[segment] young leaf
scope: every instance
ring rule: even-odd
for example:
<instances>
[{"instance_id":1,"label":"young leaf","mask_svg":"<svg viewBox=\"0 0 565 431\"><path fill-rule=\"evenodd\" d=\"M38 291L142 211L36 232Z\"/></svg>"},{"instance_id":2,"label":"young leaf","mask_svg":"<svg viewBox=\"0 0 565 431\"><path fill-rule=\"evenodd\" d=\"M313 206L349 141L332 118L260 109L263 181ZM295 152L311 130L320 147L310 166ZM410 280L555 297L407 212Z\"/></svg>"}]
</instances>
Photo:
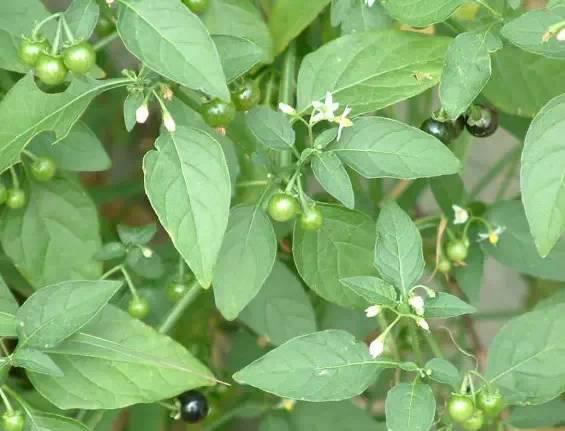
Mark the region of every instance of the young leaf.
<instances>
[{"instance_id":1,"label":"young leaf","mask_svg":"<svg viewBox=\"0 0 565 431\"><path fill-rule=\"evenodd\" d=\"M455 317L467 314L471 314L476 312L475 308L453 295L440 292L433 298L427 298L425 302L425 318L448 318Z\"/></svg>"},{"instance_id":2,"label":"young leaf","mask_svg":"<svg viewBox=\"0 0 565 431\"><path fill-rule=\"evenodd\" d=\"M78 40L88 40L92 34L98 21L99 15L99 7L96 0L73 0L71 4L64 14L66 21L74 36Z\"/></svg>"},{"instance_id":3,"label":"young leaf","mask_svg":"<svg viewBox=\"0 0 565 431\"><path fill-rule=\"evenodd\" d=\"M334 153L328 152L323 152L316 155L312 160L312 169L315 176L319 183L327 192L333 196L345 206L350 209L354 209L354 193L350 178L340 159Z\"/></svg>"},{"instance_id":4,"label":"young leaf","mask_svg":"<svg viewBox=\"0 0 565 431\"><path fill-rule=\"evenodd\" d=\"M63 371L65 377L54 377L31 372L28 374L35 388L46 398L61 409L116 409L139 403L153 403L197 387L212 385L216 382L209 370L180 345L168 337L159 334L150 327L132 318L126 313L109 304L96 318L80 331L56 347L45 351Z\"/></svg>"},{"instance_id":5,"label":"young leaf","mask_svg":"<svg viewBox=\"0 0 565 431\"><path fill-rule=\"evenodd\" d=\"M19 309L16 316L18 324L17 328L19 339L19 346L26 346L41 349L47 349L55 346L76 332L94 318L108 302L121 286L121 282L98 280L100 281L70 281L45 287L33 294Z\"/></svg>"},{"instance_id":6,"label":"young leaf","mask_svg":"<svg viewBox=\"0 0 565 431\"><path fill-rule=\"evenodd\" d=\"M175 134L165 134L158 138L155 144L156 149L145 154L143 165L146 193L163 226L169 234L173 243L195 274L200 283L206 288L210 286L214 269L228 221L231 190L230 178L223 151L217 139L212 135L202 130L179 125Z\"/></svg>"},{"instance_id":7,"label":"young leaf","mask_svg":"<svg viewBox=\"0 0 565 431\"><path fill-rule=\"evenodd\" d=\"M430 430L435 418L436 407L436 403L431 386L421 383L417 379L410 383L401 383L388 392L385 405L386 415L386 422L388 430L401 431L426 431Z\"/></svg>"},{"instance_id":8,"label":"young leaf","mask_svg":"<svg viewBox=\"0 0 565 431\"><path fill-rule=\"evenodd\" d=\"M316 320L312 305L298 277L281 262L276 261L272 271L263 288L241 313L240 318L243 322L260 335L266 336L272 344L279 345L292 338L316 331Z\"/></svg>"},{"instance_id":9,"label":"young leaf","mask_svg":"<svg viewBox=\"0 0 565 431\"><path fill-rule=\"evenodd\" d=\"M299 273L309 287L322 297L327 300L346 307L361 307L367 303L341 284L340 280L344 278L362 275L377 275L372 262L372 255L374 247L374 222L363 213L331 205L318 205L324 217L324 223L318 232L309 232L302 230L297 222L294 233L293 250L294 260Z\"/></svg>"},{"instance_id":10,"label":"young leaf","mask_svg":"<svg viewBox=\"0 0 565 431\"><path fill-rule=\"evenodd\" d=\"M189 11L185 5L175 0L161 0L157 2L150 0L119 0L119 6L117 29L127 49L149 67L165 77L189 88L202 91L212 96L225 100L231 100L217 50L207 30L198 17Z\"/></svg>"},{"instance_id":11,"label":"young leaf","mask_svg":"<svg viewBox=\"0 0 565 431\"><path fill-rule=\"evenodd\" d=\"M359 296L364 299L370 304L375 305L384 305L394 307L397 305L397 294L395 288L378 277L371 277L360 276L341 279L341 283L346 286Z\"/></svg>"},{"instance_id":12,"label":"young leaf","mask_svg":"<svg viewBox=\"0 0 565 431\"><path fill-rule=\"evenodd\" d=\"M157 232L157 225L154 223L143 226L130 226L122 224L117 224L117 232L120 239L123 244L127 246L131 246L144 245L150 242L153 238Z\"/></svg>"},{"instance_id":13,"label":"young leaf","mask_svg":"<svg viewBox=\"0 0 565 431\"><path fill-rule=\"evenodd\" d=\"M233 375L237 383L250 385L281 397L312 402L335 401L347 399L362 393L375 379L380 369L378 364L370 356L366 345L355 340L353 336L343 331L329 330L295 338L278 347Z\"/></svg>"},{"instance_id":14,"label":"young leaf","mask_svg":"<svg viewBox=\"0 0 565 431\"><path fill-rule=\"evenodd\" d=\"M281 112L277 112L266 106L258 106L246 114L246 123L250 131L258 142L273 150L282 151L286 151L295 144L295 133L288 120L287 116Z\"/></svg>"},{"instance_id":15,"label":"young leaf","mask_svg":"<svg viewBox=\"0 0 565 431\"><path fill-rule=\"evenodd\" d=\"M388 201L382 209L377 222L377 237L374 257L376 266L384 280L392 284L405 293L419 280L423 273L425 264L423 256L421 235L418 229L407 214L393 201Z\"/></svg>"},{"instance_id":16,"label":"young leaf","mask_svg":"<svg viewBox=\"0 0 565 431\"><path fill-rule=\"evenodd\" d=\"M382 0L382 4L389 14L402 23L417 27L425 27L429 25L445 21L460 5L464 3L464 0Z\"/></svg>"},{"instance_id":17,"label":"young leaf","mask_svg":"<svg viewBox=\"0 0 565 431\"><path fill-rule=\"evenodd\" d=\"M434 358L427 362L424 368L430 372L429 377L433 380L443 384L449 385L453 390L458 391L461 385L462 377L458 369L450 362L444 359L438 358Z\"/></svg>"},{"instance_id":18,"label":"young leaf","mask_svg":"<svg viewBox=\"0 0 565 431\"><path fill-rule=\"evenodd\" d=\"M214 272L213 281L216 306L227 320L234 320L253 298L257 295L271 271L276 258L277 244L275 233L271 221L262 209L254 205L236 206L231 210L228 226Z\"/></svg>"},{"instance_id":19,"label":"young leaf","mask_svg":"<svg viewBox=\"0 0 565 431\"><path fill-rule=\"evenodd\" d=\"M339 156L344 162L366 178L390 177L407 179L447 175L457 173L461 166L460 162L446 146L434 137L420 130L398 121L392 119L377 117L365 117L355 121L354 126L345 130L339 142L330 150Z\"/></svg>"},{"instance_id":20,"label":"young leaf","mask_svg":"<svg viewBox=\"0 0 565 431\"><path fill-rule=\"evenodd\" d=\"M97 210L90 198L79 184L62 177L58 177L47 183L31 182L29 190L29 201L24 210L6 212L1 232L1 239L4 250L24 277L37 289L44 286L71 279L95 279L101 276L102 266L94 260L94 255L101 247Z\"/></svg>"},{"instance_id":21,"label":"young leaf","mask_svg":"<svg viewBox=\"0 0 565 431\"><path fill-rule=\"evenodd\" d=\"M440 83L440 97L443 108L450 119L455 119L464 114L486 85L491 75L491 62L487 42L489 32L480 33L468 32L459 34L450 45L446 57L445 64Z\"/></svg>"},{"instance_id":22,"label":"young leaf","mask_svg":"<svg viewBox=\"0 0 565 431\"><path fill-rule=\"evenodd\" d=\"M320 430L335 431L385 431L384 424L379 424L363 409L359 407L349 400L335 403L297 403L291 415L292 429L296 431L316 431Z\"/></svg>"},{"instance_id":23,"label":"young leaf","mask_svg":"<svg viewBox=\"0 0 565 431\"><path fill-rule=\"evenodd\" d=\"M4 280L0 275L0 337L14 337L17 335L16 330L16 321L15 316L19 306Z\"/></svg>"},{"instance_id":24,"label":"young leaf","mask_svg":"<svg viewBox=\"0 0 565 431\"><path fill-rule=\"evenodd\" d=\"M350 105L355 116L378 110L421 93L439 82L446 51L450 38L423 36L412 32L384 31L360 33L344 36L329 43L305 57L300 68L298 80L298 109L303 112L308 111L313 101L321 100L329 90L336 101L343 105Z\"/></svg>"},{"instance_id":25,"label":"young leaf","mask_svg":"<svg viewBox=\"0 0 565 431\"><path fill-rule=\"evenodd\" d=\"M565 231L565 184L563 180L563 166L565 162L565 145L562 140L565 129L565 96L561 95L551 100L538 114L531 123L526 136L522 155L521 170L521 182L522 198L526 214L538 251L543 258L547 256Z\"/></svg>"},{"instance_id":26,"label":"young leaf","mask_svg":"<svg viewBox=\"0 0 565 431\"><path fill-rule=\"evenodd\" d=\"M549 401L561 394L565 385L565 363L562 359L565 354L565 340L563 336L565 329L565 303L556 305L527 313L511 320L501 329L490 346L486 376L491 383L500 389L507 404L512 405L541 404Z\"/></svg>"},{"instance_id":27,"label":"young leaf","mask_svg":"<svg viewBox=\"0 0 565 431\"><path fill-rule=\"evenodd\" d=\"M145 98L143 92L135 91L136 92L129 93L124 102L123 109L123 114L125 126L127 131L131 132L137 123L137 110L143 105Z\"/></svg>"},{"instance_id":28,"label":"young leaf","mask_svg":"<svg viewBox=\"0 0 565 431\"><path fill-rule=\"evenodd\" d=\"M36 349L22 348L18 348L11 357L12 365L16 367L21 367L33 372L59 377L63 377L63 372L53 361L48 355Z\"/></svg>"}]
</instances>

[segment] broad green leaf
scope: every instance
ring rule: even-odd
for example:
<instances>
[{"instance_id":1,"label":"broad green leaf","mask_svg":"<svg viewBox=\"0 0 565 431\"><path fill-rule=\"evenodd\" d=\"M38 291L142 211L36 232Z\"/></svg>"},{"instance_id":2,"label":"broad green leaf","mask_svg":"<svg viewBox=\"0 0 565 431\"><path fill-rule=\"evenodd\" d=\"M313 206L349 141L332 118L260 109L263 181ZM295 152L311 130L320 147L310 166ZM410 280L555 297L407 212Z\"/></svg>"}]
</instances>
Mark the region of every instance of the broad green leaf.
<instances>
[{"instance_id":1,"label":"broad green leaf","mask_svg":"<svg viewBox=\"0 0 565 431\"><path fill-rule=\"evenodd\" d=\"M84 123L79 120L71 129L66 137L55 144L53 143L54 139L49 133L42 134L33 139L29 146L30 151L39 156L43 156L51 158L56 164L58 169L70 171L89 172L103 171L109 169L111 165L111 161L103 145L91 129Z\"/></svg>"},{"instance_id":2,"label":"broad green leaf","mask_svg":"<svg viewBox=\"0 0 565 431\"><path fill-rule=\"evenodd\" d=\"M483 283L485 260L484 254L480 246L473 244L469 249L469 253L464 266L458 266L454 268L454 275L461 289L464 293L471 305L478 306L480 302L480 294Z\"/></svg>"},{"instance_id":3,"label":"broad green leaf","mask_svg":"<svg viewBox=\"0 0 565 431\"><path fill-rule=\"evenodd\" d=\"M33 373L27 373L35 388L46 398L61 409L115 409L138 403L152 403L175 396L189 389L215 384L215 380L210 371L179 344L168 337L161 334L113 306L109 305L91 322L79 332L57 346L46 351L65 374L59 378Z\"/></svg>"},{"instance_id":4,"label":"broad green leaf","mask_svg":"<svg viewBox=\"0 0 565 431\"><path fill-rule=\"evenodd\" d=\"M119 6L117 30L127 49L147 66L167 78L195 90L200 90L210 95L226 100L231 100L216 47L202 22L181 2L174 0L161 0L157 2L150 0L119 0Z\"/></svg>"},{"instance_id":5,"label":"broad green leaf","mask_svg":"<svg viewBox=\"0 0 565 431\"><path fill-rule=\"evenodd\" d=\"M29 201L24 209L6 212L1 230L1 238L3 249L23 276L37 289L43 286L72 279L95 279L101 276L102 266L94 260L94 255L101 247L98 218L96 207L79 183L58 177L47 183L31 182L29 190Z\"/></svg>"},{"instance_id":6,"label":"broad green leaf","mask_svg":"<svg viewBox=\"0 0 565 431\"><path fill-rule=\"evenodd\" d=\"M38 350L26 348L18 348L14 353L11 360L13 366L25 368L25 369L42 374L51 375L59 377L63 376L63 372L61 370L48 355Z\"/></svg>"},{"instance_id":7,"label":"broad green leaf","mask_svg":"<svg viewBox=\"0 0 565 431\"><path fill-rule=\"evenodd\" d=\"M281 112L275 111L266 106L258 106L246 114L246 123L251 133L258 142L273 150L285 151L294 145L295 139L295 133L289 122L288 117Z\"/></svg>"},{"instance_id":8,"label":"broad green leaf","mask_svg":"<svg viewBox=\"0 0 565 431\"><path fill-rule=\"evenodd\" d=\"M262 208L252 205L236 206L231 210L227 230L222 244L213 276L214 293L216 305L224 317L229 320L234 320L239 314L259 292L265 281L271 272L276 257L277 247L277 239L271 222Z\"/></svg>"},{"instance_id":9,"label":"broad green leaf","mask_svg":"<svg viewBox=\"0 0 565 431\"><path fill-rule=\"evenodd\" d=\"M145 155L143 164L146 193L162 224L169 234L173 243L195 274L200 283L206 288L210 286L214 269L228 221L231 189L230 178L224 154L217 138L205 131L195 128L179 126L174 134L164 134L157 139L154 150Z\"/></svg>"},{"instance_id":10,"label":"broad green leaf","mask_svg":"<svg viewBox=\"0 0 565 431\"><path fill-rule=\"evenodd\" d=\"M247 39L241 37L229 35L214 35L212 38L219 53L222 66L227 81L231 82L243 76L247 72L261 63L264 58L264 53L259 46Z\"/></svg>"},{"instance_id":11,"label":"broad green leaf","mask_svg":"<svg viewBox=\"0 0 565 431\"><path fill-rule=\"evenodd\" d=\"M386 418L386 422L388 430L401 431L426 431L430 430L435 418L436 407L436 403L431 386L421 383L417 379L410 383L401 383L388 392L385 404Z\"/></svg>"},{"instance_id":12,"label":"broad green leaf","mask_svg":"<svg viewBox=\"0 0 565 431\"><path fill-rule=\"evenodd\" d=\"M333 26L341 25L342 34L349 34L357 32L362 32L376 30L384 30L392 27L393 21L387 13L382 5L378 2L369 7L365 2L360 2L356 0L332 0L331 18Z\"/></svg>"},{"instance_id":13,"label":"broad green leaf","mask_svg":"<svg viewBox=\"0 0 565 431\"><path fill-rule=\"evenodd\" d=\"M551 307L546 307L540 310L527 313L511 320L501 329L492 343L489 350L486 377L501 390L506 402L511 405L541 404L549 401L561 394L565 385L565 363L562 358L565 353L565 340L563 336L565 329L565 304L558 304Z\"/></svg>"},{"instance_id":14,"label":"broad green leaf","mask_svg":"<svg viewBox=\"0 0 565 431\"><path fill-rule=\"evenodd\" d=\"M506 46L494 55L492 66L492 76L483 92L486 98L499 109L507 113L527 117L534 117L543 106L553 98L565 92L565 70L562 61L543 57L526 52L516 47ZM516 92L516 87L523 90ZM512 86L508 86L508 82L512 82Z\"/></svg>"},{"instance_id":15,"label":"broad green leaf","mask_svg":"<svg viewBox=\"0 0 565 431\"><path fill-rule=\"evenodd\" d=\"M513 409L509 419L510 424L515 428L526 429L531 429L543 427L554 427L565 422L565 402L561 399L556 399L547 403L534 406L517 407Z\"/></svg>"},{"instance_id":16,"label":"broad green leaf","mask_svg":"<svg viewBox=\"0 0 565 431\"><path fill-rule=\"evenodd\" d=\"M301 229L298 223L295 227L293 245L293 254L295 263L299 273L309 287L326 300L349 308L362 306L367 303L341 284L340 280L344 278L363 275L378 275L372 263L372 259L374 247L374 222L363 213L331 205L318 205L324 217L324 222L320 230L316 232L308 232Z\"/></svg>"},{"instance_id":17,"label":"broad green leaf","mask_svg":"<svg viewBox=\"0 0 565 431\"><path fill-rule=\"evenodd\" d=\"M291 417L291 421L293 425L293 430L298 431L385 431L384 424L379 424L363 409L357 406L352 401L349 400L335 403L298 403L293 410Z\"/></svg>"},{"instance_id":18,"label":"broad green leaf","mask_svg":"<svg viewBox=\"0 0 565 431\"><path fill-rule=\"evenodd\" d=\"M389 14L402 23L418 27L425 27L429 25L445 21L459 6L463 4L465 0L381 0L382 4Z\"/></svg>"},{"instance_id":19,"label":"broad green leaf","mask_svg":"<svg viewBox=\"0 0 565 431\"><path fill-rule=\"evenodd\" d=\"M450 45L448 49L440 86L440 97L443 108L450 119L455 119L466 112L469 107L481 92L489 80L491 73L491 64L490 55L487 44L488 32L478 33L469 32L459 34Z\"/></svg>"},{"instance_id":20,"label":"broad green leaf","mask_svg":"<svg viewBox=\"0 0 565 431\"><path fill-rule=\"evenodd\" d=\"M439 82L446 50L451 39L443 37L430 37L410 32L390 31L366 32L344 36L331 42L314 52L306 56L301 66L298 79L298 109L303 112L309 110L313 101L321 100L329 90L332 94L335 100L344 106L349 104L355 116L378 110L421 93Z\"/></svg>"},{"instance_id":21,"label":"broad green leaf","mask_svg":"<svg viewBox=\"0 0 565 431\"><path fill-rule=\"evenodd\" d=\"M24 34L28 34L37 22L37 21L47 17L49 13L41 0L20 0L16 1L2 1L0 4L0 28L18 37Z\"/></svg>"},{"instance_id":22,"label":"broad green leaf","mask_svg":"<svg viewBox=\"0 0 565 431\"><path fill-rule=\"evenodd\" d=\"M328 152L323 152L315 155L311 164L314 175L320 184L327 192L333 196L345 206L352 209L354 206L354 193L350 178L340 159L334 153Z\"/></svg>"},{"instance_id":23,"label":"broad green leaf","mask_svg":"<svg viewBox=\"0 0 565 431\"><path fill-rule=\"evenodd\" d=\"M434 298L427 298L425 301L425 318L448 318L460 316L462 315L475 313L476 309L455 296L446 293L438 292Z\"/></svg>"},{"instance_id":24,"label":"broad green leaf","mask_svg":"<svg viewBox=\"0 0 565 431\"><path fill-rule=\"evenodd\" d=\"M16 330L16 321L15 316L19 306L4 280L0 275L0 337L13 337L17 335Z\"/></svg>"},{"instance_id":25,"label":"broad green leaf","mask_svg":"<svg viewBox=\"0 0 565 431\"><path fill-rule=\"evenodd\" d=\"M487 219L495 226L502 226L507 229L500 235L500 241L495 247L486 242L482 242L485 253L492 256L501 263L519 272L549 280L565 281L565 267L563 263L565 259L565 240L560 240L546 258L541 258L534 242L522 204L518 201L507 201L498 203L488 210Z\"/></svg>"},{"instance_id":26,"label":"broad green leaf","mask_svg":"<svg viewBox=\"0 0 565 431\"><path fill-rule=\"evenodd\" d=\"M375 246L374 261L376 266L384 280L392 284L405 293L419 280L423 273L425 264L423 256L421 235L418 229L407 214L393 201L388 201L380 212L376 227L377 238Z\"/></svg>"},{"instance_id":27,"label":"broad green leaf","mask_svg":"<svg viewBox=\"0 0 565 431\"><path fill-rule=\"evenodd\" d=\"M306 2L299 0L278 0L273 6L269 21L269 25L273 39L275 54L280 54L294 38L298 36L317 16L329 4L331 0L310 0Z\"/></svg>"},{"instance_id":28,"label":"broad green leaf","mask_svg":"<svg viewBox=\"0 0 565 431\"><path fill-rule=\"evenodd\" d=\"M71 4L64 14L66 20L74 36L78 40L88 40L92 34L98 21L100 10L96 0L73 0Z\"/></svg>"},{"instance_id":29,"label":"broad green leaf","mask_svg":"<svg viewBox=\"0 0 565 431\"><path fill-rule=\"evenodd\" d=\"M16 315L19 341L19 347L29 347L41 349L47 349L55 346L75 333L92 320L109 301L121 286L122 282L97 280L99 281L69 281L45 287L33 294L19 309Z\"/></svg>"},{"instance_id":30,"label":"broad green leaf","mask_svg":"<svg viewBox=\"0 0 565 431\"><path fill-rule=\"evenodd\" d=\"M354 126L345 130L339 142L329 150L336 154L348 165L364 177L369 178L388 177L409 179L454 174L460 170L460 162L446 146L434 137L420 130L396 120L380 117L365 117L355 121Z\"/></svg>"},{"instance_id":31,"label":"broad green leaf","mask_svg":"<svg viewBox=\"0 0 565 431\"><path fill-rule=\"evenodd\" d=\"M240 318L243 322L260 335L266 336L272 344L279 345L292 338L317 331L314 311L310 300L297 276L282 263L277 260L270 275L262 289L241 313Z\"/></svg>"},{"instance_id":32,"label":"broad green leaf","mask_svg":"<svg viewBox=\"0 0 565 431\"><path fill-rule=\"evenodd\" d=\"M19 41L16 36L4 30L0 29L0 69L22 73L28 72L28 67L21 61L18 55L18 49Z\"/></svg>"},{"instance_id":33,"label":"broad green leaf","mask_svg":"<svg viewBox=\"0 0 565 431\"><path fill-rule=\"evenodd\" d=\"M563 167L565 163L565 144L562 139L565 129L565 96L561 95L553 99L539 112L530 125L525 140L521 163L521 183L522 199L532 235L536 243L537 249L542 257L547 256L560 238L565 229L565 185L563 177Z\"/></svg>"},{"instance_id":34,"label":"broad green leaf","mask_svg":"<svg viewBox=\"0 0 565 431\"><path fill-rule=\"evenodd\" d=\"M25 414L26 420L24 431L89 431L88 428L79 422L67 417L40 411L33 409L20 397L17 401Z\"/></svg>"},{"instance_id":35,"label":"broad green leaf","mask_svg":"<svg viewBox=\"0 0 565 431\"><path fill-rule=\"evenodd\" d=\"M70 85L64 92L55 94L48 94L41 91L37 88L32 74L28 74L14 86L0 103L0 124L4 124L0 131L0 173L20 160L20 153L26 147L33 137L42 132L51 131L55 133L54 144L65 138L93 99L101 93L128 84L128 79L113 79L102 81L97 81L84 77L74 77Z\"/></svg>"},{"instance_id":36,"label":"broad green leaf","mask_svg":"<svg viewBox=\"0 0 565 431\"><path fill-rule=\"evenodd\" d=\"M377 305L384 305L394 307L397 305L397 294L394 287L377 277L357 276L359 277L351 277L342 279L341 282L359 296L364 299L370 304Z\"/></svg>"},{"instance_id":37,"label":"broad green leaf","mask_svg":"<svg viewBox=\"0 0 565 431\"><path fill-rule=\"evenodd\" d=\"M347 399L362 393L375 379L380 369L378 364L370 356L366 345L358 341L351 335L343 331L327 330L295 338L276 348L232 376L238 383L250 385L281 397L312 402L335 401Z\"/></svg>"},{"instance_id":38,"label":"broad green leaf","mask_svg":"<svg viewBox=\"0 0 565 431\"><path fill-rule=\"evenodd\" d=\"M462 377L458 369L450 362L441 358L433 358L425 364L425 370L430 371L429 378L440 383L449 385L453 390L458 391L461 385Z\"/></svg>"},{"instance_id":39,"label":"broad green leaf","mask_svg":"<svg viewBox=\"0 0 565 431\"><path fill-rule=\"evenodd\" d=\"M547 39L545 36L551 26L563 21L563 15L549 9L531 10L504 25L501 31L502 36L518 47L529 52L547 57L561 59L565 58L565 48L562 42L551 36Z\"/></svg>"},{"instance_id":40,"label":"broad green leaf","mask_svg":"<svg viewBox=\"0 0 565 431\"><path fill-rule=\"evenodd\" d=\"M157 232L157 225L154 223L142 226L130 226L122 224L117 224L117 232L120 239L123 244L127 246L138 245L145 245L153 239Z\"/></svg>"}]
</instances>

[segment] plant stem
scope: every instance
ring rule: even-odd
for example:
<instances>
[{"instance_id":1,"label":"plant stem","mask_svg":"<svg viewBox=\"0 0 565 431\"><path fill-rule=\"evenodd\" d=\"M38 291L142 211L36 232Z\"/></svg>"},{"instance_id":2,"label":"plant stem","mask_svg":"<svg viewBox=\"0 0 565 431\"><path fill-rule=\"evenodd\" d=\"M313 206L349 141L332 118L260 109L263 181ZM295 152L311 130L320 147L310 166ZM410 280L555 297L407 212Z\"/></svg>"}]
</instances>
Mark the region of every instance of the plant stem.
<instances>
[{"instance_id":1,"label":"plant stem","mask_svg":"<svg viewBox=\"0 0 565 431\"><path fill-rule=\"evenodd\" d=\"M181 300L174 306L165 319L161 325L158 330L159 333L165 334L171 331L185 311L187 307L193 303L198 296L203 290L200 285L197 281L193 281L189 289Z\"/></svg>"},{"instance_id":2,"label":"plant stem","mask_svg":"<svg viewBox=\"0 0 565 431\"><path fill-rule=\"evenodd\" d=\"M68 41L72 44L74 44L75 40L74 34L72 32L66 20L64 15L62 15L60 19L65 35Z\"/></svg>"},{"instance_id":3,"label":"plant stem","mask_svg":"<svg viewBox=\"0 0 565 431\"><path fill-rule=\"evenodd\" d=\"M20 188L20 184L18 179L17 174L13 166L9 168L10 173L14 189L18 189Z\"/></svg>"},{"instance_id":4,"label":"plant stem","mask_svg":"<svg viewBox=\"0 0 565 431\"><path fill-rule=\"evenodd\" d=\"M38 156L37 156L31 152L27 150L23 150L22 153L23 154L30 158L30 159L34 161L38 160Z\"/></svg>"},{"instance_id":5,"label":"plant stem","mask_svg":"<svg viewBox=\"0 0 565 431\"><path fill-rule=\"evenodd\" d=\"M516 152L513 156L512 160L497 193L496 198L497 201L503 199L507 191L511 184L511 182L515 175L520 163L520 156L521 156L520 152Z\"/></svg>"},{"instance_id":6,"label":"plant stem","mask_svg":"<svg viewBox=\"0 0 565 431\"><path fill-rule=\"evenodd\" d=\"M63 14L59 13L55 13L47 17L38 23L35 27L32 32L32 39L38 38L37 37L37 36L40 30L45 24L54 19L60 18L59 17Z\"/></svg>"},{"instance_id":7,"label":"plant stem","mask_svg":"<svg viewBox=\"0 0 565 431\"><path fill-rule=\"evenodd\" d=\"M122 265L120 265L120 270L122 273L126 281L126 283L132 295L135 299L139 299L135 286L131 278L129 273L126 268Z\"/></svg>"},{"instance_id":8,"label":"plant stem","mask_svg":"<svg viewBox=\"0 0 565 431\"><path fill-rule=\"evenodd\" d=\"M3 339L0 339L0 348L5 357L9 357L10 355L10 353L5 344Z\"/></svg>"},{"instance_id":9,"label":"plant stem","mask_svg":"<svg viewBox=\"0 0 565 431\"><path fill-rule=\"evenodd\" d=\"M424 360L420 344L420 342L417 328L416 323L411 320L407 322L410 336L412 343L411 343L415 357L416 357L416 362L420 365L424 364Z\"/></svg>"},{"instance_id":10,"label":"plant stem","mask_svg":"<svg viewBox=\"0 0 565 431\"><path fill-rule=\"evenodd\" d=\"M102 38L96 42L93 46L93 47L95 51L99 51L103 49L110 44L119 37L119 36L116 30L110 34L109 35Z\"/></svg>"},{"instance_id":11,"label":"plant stem","mask_svg":"<svg viewBox=\"0 0 565 431\"><path fill-rule=\"evenodd\" d=\"M432 333L424 332L424 336L431 350L436 357L443 359L444 357L443 353L439 344Z\"/></svg>"},{"instance_id":12,"label":"plant stem","mask_svg":"<svg viewBox=\"0 0 565 431\"><path fill-rule=\"evenodd\" d=\"M294 41L290 43L283 60L282 74L279 89L279 103L284 103L291 106L294 106L294 98L296 67L296 45ZM279 156L279 165L282 167L290 166L292 163L292 154L288 151L282 151Z\"/></svg>"},{"instance_id":13,"label":"plant stem","mask_svg":"<svg viewBox=\"0 0 565 431\"><path fill-rule=\"evenodd\" d=\"M62 20L59 20L58 23L56 32L51 50L51 54L53 55L57 55L60 46L62 29Z\"/></svg>"},{"instance_id":14,"label":"plant stem","mask_svg":"<svg viewBox=\"0 0 565 431\"><path fill-rule=\"evenodd\" d=\"M499 13L494 9L487 3L483 0L475 0L477 4L478 4L488 10L494 17L500 21L504 20L503 19L502 15Z\"/></svg>"},{"instance_id":15,"label":"plant stem","mask_svg":"<svg viewBox=\"0 0 565 431\"><path fill-rule=\"evenodd\" d=\"M101 281L102 280L106 279L115 273L121 271L121 265L117 265L109 270L100 277Z\"/></svg>"},{"instance_id":16,"label":"plant stem","mask_svg":"<svg viewBox=\"0 0 565 431\"><path fill-rule=\"evenodd\" d=\"M12 414L14 411L14 410L6 394L2 388L0 388L0 398L5 406L8 413L8 414Z\"/></svg>"},{"instance_id":17,"label":"plant stem","mask_svg":"<svg viewBox=\"0 0 565 431\"><path fill-rule=\"evenodd\" d=\"M184 283L185 279L185 268L186 266L183 258L179 253L178 262L178 271L177 275L178 279L177 281L180 283Z\"/></svg>"}]
</instances>

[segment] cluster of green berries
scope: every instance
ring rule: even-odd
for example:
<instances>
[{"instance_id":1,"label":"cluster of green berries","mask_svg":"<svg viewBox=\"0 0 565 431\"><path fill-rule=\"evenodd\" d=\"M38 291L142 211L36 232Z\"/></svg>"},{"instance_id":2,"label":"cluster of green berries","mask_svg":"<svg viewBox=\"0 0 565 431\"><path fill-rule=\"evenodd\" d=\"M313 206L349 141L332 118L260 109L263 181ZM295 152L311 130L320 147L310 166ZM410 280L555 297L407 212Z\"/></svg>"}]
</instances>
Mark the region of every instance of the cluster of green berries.
<instances>
[{"instance_id":1,"label":"cluster of green berries","mask_svg":"<svg viewBox=\"0 0 565 431\"><path fill-rule=\"evenodd\" d=\"M259 86L254 81L246 80L245 81L235 84L231 92L231 99L228 103L217 98L211 100L203 104L200 111L201 114L208 125L215 128L228 126L234 119L237 111L244 112L248 111L254 107L259 103L261 94Z\"/></svg>"},{"instance_id":2,"label":"cluster of green berries","mask_svg":"<svg viewBox=\"0 0 565 431\"><path fill-rule=\"evenodd\" d=\"M297 199L292 195L285 193L276 193L271 198L268 204L267 210L271 218L278 222L286 222L292 220L300 213L300 218L299 220L301 228L306 231L316 231L320 229L323 223L323 214L315 205L301 211L300 205Z\"/></svg>"},{"instance_id":3,"label":"cluster of green berries","mask_svg":"<svg viewBox=\"0 0 565 431\"><path fill-rule=\"evenodd\" d=\"M484 388L476 396L475 402L471 396L460 394L456 394L452 395L447 404L447 409L449 416L453 421L461 426L464 431L479 431L485 423L490 421L498 417L504 408L504 401L501 395L498 391L490 391Z\"/></svg>"},{"instance_id":4,"label":"cluster of green berries","mask_svg":"<svg viewBox=\"0 0 565 431\"><path fill-rule=\"evenodd\" d=\"M482 138L490 136L494 134L498 128L499 122L497 113L493 108L482 105L474 105L467 114L461 116L454 121L440 121L439 119L429 118L422 123L421 130L435 137L447 145L459 137L465 128L473 136Z\"/></svg>"}]
</instances>

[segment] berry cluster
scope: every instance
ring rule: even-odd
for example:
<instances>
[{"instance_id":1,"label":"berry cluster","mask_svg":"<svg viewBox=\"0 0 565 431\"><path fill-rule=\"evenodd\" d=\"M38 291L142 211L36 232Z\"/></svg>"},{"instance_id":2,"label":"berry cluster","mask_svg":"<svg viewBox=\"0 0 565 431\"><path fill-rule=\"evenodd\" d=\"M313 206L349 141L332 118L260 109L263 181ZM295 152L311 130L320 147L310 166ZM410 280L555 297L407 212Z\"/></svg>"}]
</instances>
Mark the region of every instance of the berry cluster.
<instances>
[{"instance_id":1,"label":"berry cluster","mask_svg":"<svg viewBox=\"0 0 565 431\"><path fill-rule=\"evenodd\" d=\"M504 401L501 395L498 391L493 391L487 388L484 388L474 397L464 394L453 394L448 402L447 409L449 416L455 423L460 424L463 430L468 431L478 431L482 428L484 424L499 416L504 408Z\"/></svg>"}]
</instances>

